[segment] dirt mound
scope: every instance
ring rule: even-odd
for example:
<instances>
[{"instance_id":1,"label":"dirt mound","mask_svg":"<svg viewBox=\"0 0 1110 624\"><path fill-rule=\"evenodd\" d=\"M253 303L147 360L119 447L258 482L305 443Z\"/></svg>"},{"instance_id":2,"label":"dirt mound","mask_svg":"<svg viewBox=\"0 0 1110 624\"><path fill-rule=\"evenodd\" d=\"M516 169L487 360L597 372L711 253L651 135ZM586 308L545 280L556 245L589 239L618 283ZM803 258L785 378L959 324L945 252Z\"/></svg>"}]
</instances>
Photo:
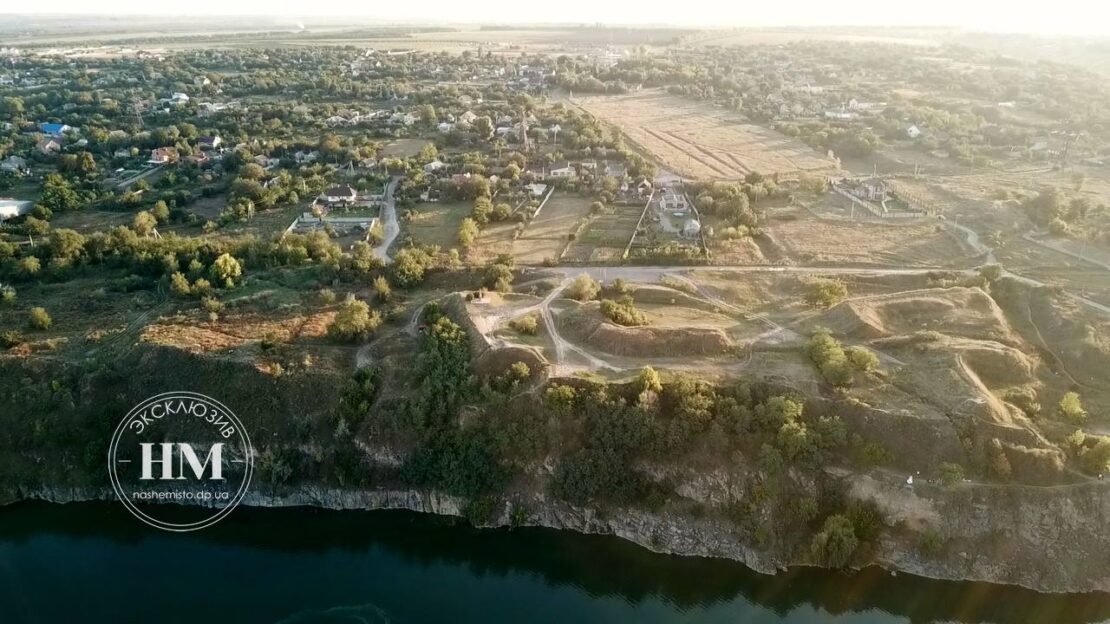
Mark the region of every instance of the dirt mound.
<instances>
[{"instance_id":1,"label":"dirt mound","mask_svg":"<svg viewBox=\"0 0 1110 624\"><path fill-rule=\"evenodd\" d=\"M949 348L958 349L958 353L967 368L971 369L984 384L993 389L1011 386L1022 386L1035 380L1036 362L1021 351L998 343L960 340L949 342Z\"/></svg>"},{"instance_id":2,"label":"dirt mound","mask_svg":"<svg viewBox=\"0 0 1110 624\"><path fill-rule=\"evenodd\" d=\"M599 311L597 302L578 306L559 314L557 322L563 337L581 346L613 355L633 357L679 357L685 355L720 355L726 353L733 345L723 330L712 328L696 328L622 327L604 320Z\"/></svg>"},{"instance_id":3,"label":"dirt mound","mask_svg":"<svg viewBox=\"0 0 1110 624\"><path fill-rule=\"evenodd\" d=\"M933 288L844 301L819 318L818 323L836 332L861 340L867 340L926 330L937 331L948 335L983 340L992 340L1007 344L1018 344L1018 339L1009 326L1002 312L990 297L979 288L954 287L945 289Z\"/></svg>"},{"instance_id":4,"label":"dirt mound","mask_svg":"<svg viewBox=\"0 0 1110 624\"><path fill-rule=\"evenodd\" d=\"M685 292L670 287L659 285L637 285L631 294L636 303L645 304L677 305L685 307L698 309L710 312L716 312L719 308L711 302Z\"/></svg>"},{"instance_id":5,"label":"dirt mound","mask_svg":"<svg viewBox=\"0 0 1110 624\"><path fill-rule=\"evenodd\" d=\"M532 378L535 379L544 373L548 367L547 361L535 348L523 346L511 346L507 347L487 349L472 362L472 368L478 376L495 376L504 372L508 367L517 362L523 362L528 366Z\"/></svg>"}]
</instances>

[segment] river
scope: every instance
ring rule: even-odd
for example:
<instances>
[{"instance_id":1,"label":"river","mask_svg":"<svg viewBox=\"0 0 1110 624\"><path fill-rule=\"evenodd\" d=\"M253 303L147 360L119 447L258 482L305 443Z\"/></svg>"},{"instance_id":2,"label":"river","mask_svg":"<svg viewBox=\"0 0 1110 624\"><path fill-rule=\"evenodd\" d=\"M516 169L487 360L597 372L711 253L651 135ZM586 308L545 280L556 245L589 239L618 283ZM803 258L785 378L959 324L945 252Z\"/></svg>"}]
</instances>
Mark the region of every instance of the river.
<instances>
[{"instance_id":1,"label":"river","mask_svg":"<svg viewBox=\"0 0 1110 624\"><path fill-rule=\"evenodd\" d=\"M456 520L404 512L339 512L303 509L239 509L220 524L194 534L171 534L148 528L115 503L47 504L23 503L0 508L0 623L32 622L188 622L347 623L489 622L806 623L1043 622L1057 624L1110 621L1110 594L1054 595L977 583L938 582L870 569L854 574L799 569L768 578L729 561L657 555L615 537L581 535L542 529L476 530Z\"/></svg>"}]
</instances>

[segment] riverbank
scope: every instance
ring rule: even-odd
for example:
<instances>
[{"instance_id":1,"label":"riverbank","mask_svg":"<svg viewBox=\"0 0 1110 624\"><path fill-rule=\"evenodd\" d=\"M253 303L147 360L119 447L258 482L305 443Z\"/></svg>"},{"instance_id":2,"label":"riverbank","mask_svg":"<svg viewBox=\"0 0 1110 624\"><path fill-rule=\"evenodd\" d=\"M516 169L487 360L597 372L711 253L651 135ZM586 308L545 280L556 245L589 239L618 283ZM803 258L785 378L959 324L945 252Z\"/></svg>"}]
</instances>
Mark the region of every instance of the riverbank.
<instances>
[{"instance_id":1,"label":"riverbank","mask_svg":"<svg viewBox=\"0 0 1110 624\"><path fill-rule=\"evenodd\" d=\"M934 621L1080 624L1110 619L1110 602L1105 595L1047 595L1004 586L927 580L870 568L850 573L795 568L765 577L727 560L657 555L619 539L543 529L478 529L451 517L397 511L339 512L307 508L265 509L244 507L208 530L190 534L170 534L140 525L116 502L59 505L26 502L0 508L0 620L9 623L79 620L90 623L128 621L190 622L200 617L240 622L440 622L585 622L705 623L731 621L795 624L834 620L840 624L887 624ZM151 574L153 561L173 561Z\"/></svg>"},{"instance_id":2,"label":"riverbank","mask_svg":"<svg viewBox=\"0 0 1110 624\"><path fill-rule=\"evenodd\" d=\"M776 575L793 568L808 566L810 562L778 558L745 545L734 526L720 520L651 513L640 509L622 509L601 513L593 509L574 507L537 494L527 499L518 498L495 510L479 528L537 527L590 535L616 536L652 553L734 561L759 574ZM1105 577L1076 579L1073 571L1051 561L1063 560L1051 554L1053 548L1072 548L1076 542L1045 540L1043 553L1051 567L1015 569L1014 554L999 556L995 553L958 552L954 558L924 558L896 539L884 539L866 565L937 581L985 583L1011 586L1046 594L1072 594L1109 591L1110 583ZM322 487L304 486L278 493L253 490L244 497L242 506L261 508L315 508L333 511L367 511L398 510L461 518L465 515L466 501L461 498L412 490L350 490ZM1056 527L1033 526L1043 538L1048 530L1059 533L1077 513L1075 502L1064 496L1057 503L1071 508L1070 515L1043 505L1035 497L1009 509L1005 518L1018 527L1029 517L1057 517ZM43 488L20 492L17 499L61 503L116 500L111 489L79 488ZM995 531L972 518L950 518L952 528L968 531ZM980 505L983 518L995 519L975 496L965 496L964 505ZM528 509L525 515L514 514L514 508ZM1082 586L1069 586L1069 581L1078 581ZM1110 594L1102 593L1103 597L1110 603ZM1041 494L1050 494L1053 490L1043 489ZM863 486L876 488L873 481Z\"/></svg>"}]
</instances>

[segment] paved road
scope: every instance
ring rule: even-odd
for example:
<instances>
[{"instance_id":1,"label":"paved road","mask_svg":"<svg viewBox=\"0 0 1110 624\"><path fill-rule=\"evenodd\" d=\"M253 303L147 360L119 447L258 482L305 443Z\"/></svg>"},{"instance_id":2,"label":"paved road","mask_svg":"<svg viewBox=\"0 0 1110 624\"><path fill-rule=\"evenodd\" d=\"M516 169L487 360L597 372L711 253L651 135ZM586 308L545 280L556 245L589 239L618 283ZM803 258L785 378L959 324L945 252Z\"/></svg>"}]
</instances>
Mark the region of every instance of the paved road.
<instances>
[{"instance_id":1,"label":"paved road","mask_svg":"<svg viewBox=\"0 0 1110 624\"><path fill-rule=\"evenodd\" d=\"M388 263L392 261L389 251L390 247L399 234L399 225L396 212L394 193L402 177L394 175L386 186L383 199L383 205L381 215L384 228L384 237L382 243L373 249L374 255Z\"/></svg>"}]
</instances>

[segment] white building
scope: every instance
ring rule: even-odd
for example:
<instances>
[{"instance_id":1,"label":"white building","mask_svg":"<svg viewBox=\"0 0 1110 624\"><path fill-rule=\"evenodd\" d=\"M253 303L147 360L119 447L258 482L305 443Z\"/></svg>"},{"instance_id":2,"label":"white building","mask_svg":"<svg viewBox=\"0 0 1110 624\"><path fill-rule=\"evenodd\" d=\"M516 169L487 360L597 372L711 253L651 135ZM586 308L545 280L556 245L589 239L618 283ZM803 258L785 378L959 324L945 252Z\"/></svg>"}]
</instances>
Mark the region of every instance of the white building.
<instances>
[{"instance_id":1,"label":"white building","mask_svg":"<svg viewBox=\"0 0 1110 624\"><path fill-rule=\"evenodd\" d=\"M33 206L33 202L20 200L8 199L0 199L0 223L7 219L31 213Z\"/></svg>"}]
</instances>

